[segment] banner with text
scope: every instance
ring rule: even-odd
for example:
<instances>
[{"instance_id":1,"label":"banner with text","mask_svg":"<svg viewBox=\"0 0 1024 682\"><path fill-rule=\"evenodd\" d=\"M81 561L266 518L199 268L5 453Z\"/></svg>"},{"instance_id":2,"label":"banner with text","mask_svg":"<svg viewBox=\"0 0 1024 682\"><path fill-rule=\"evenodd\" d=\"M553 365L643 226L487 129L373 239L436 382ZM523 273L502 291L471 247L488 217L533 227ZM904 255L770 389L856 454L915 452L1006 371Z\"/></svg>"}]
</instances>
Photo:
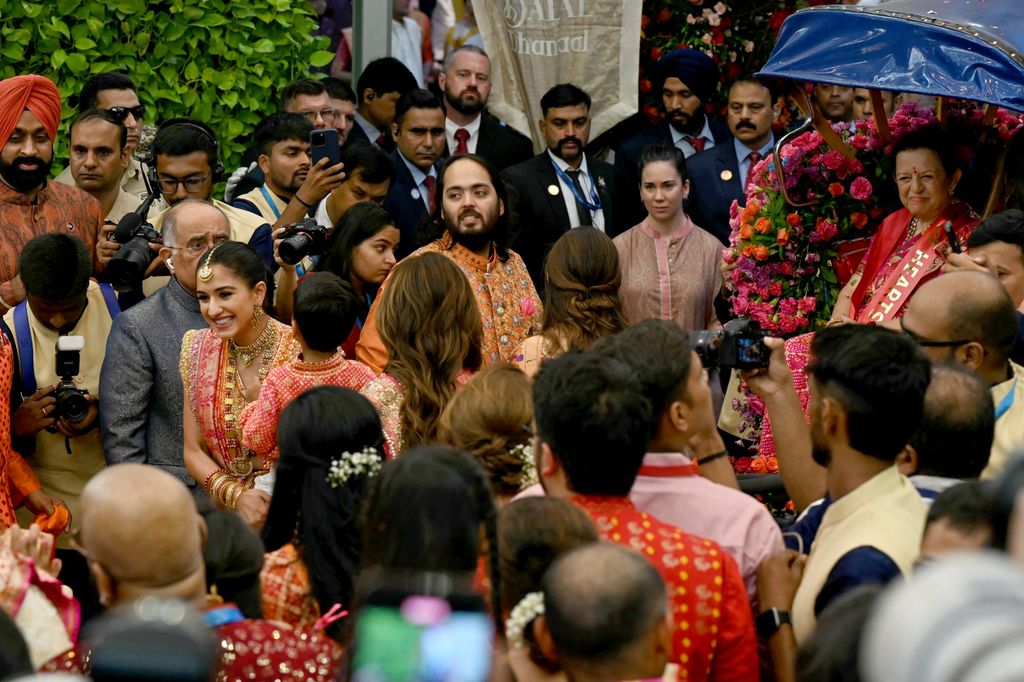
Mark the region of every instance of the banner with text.
<instances>
[{"instance_id":1,"label":"banner with text","mask_svg":"<svg viewBox=\"0 0 1024 682\"><path fill-rule=\"evenodd\" d=\"M640 31L642 2L638 0L484 0L477 3L476 18L485 47L492 61L492 87L488 107L491 112L533 139L536 152L545 147L537 122L542 118L539 99L554 85L567 82L579 86L593 98L591 140L637 111Z\"/></svg>"}]
</instances>

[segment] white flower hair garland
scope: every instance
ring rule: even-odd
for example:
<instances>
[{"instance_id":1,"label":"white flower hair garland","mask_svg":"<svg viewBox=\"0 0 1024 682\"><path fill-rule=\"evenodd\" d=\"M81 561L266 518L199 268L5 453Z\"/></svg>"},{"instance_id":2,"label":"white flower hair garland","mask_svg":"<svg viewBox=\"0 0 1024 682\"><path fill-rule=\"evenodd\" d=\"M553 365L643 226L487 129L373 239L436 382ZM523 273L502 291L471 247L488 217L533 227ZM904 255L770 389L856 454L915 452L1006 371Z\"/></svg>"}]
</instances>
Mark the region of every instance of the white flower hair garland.
<instances>
[{"instance_id":1,"label":"white flower hair garland","mask_svg":"<svg viewBox=\"0 0 1024 682\"><path fill-rule=\"evenodd\" d=\"M505 624L506 637L510 644L517 649L526 648L525 630L534 619L545 613L544 602L544 594L538 591L526 594L516 605L512 610Z\"/></svg>"},{"instance_id":2,"label":"white flower hair garland","mask_svg":"<svg viewBox=\"0 0 1024 682\"><path fill-rule=\"evenodd\" d=\"M342 487L350 478L356 475L376 476L380 473L382 465L381 459L376 448L371 446L355 453L343 452L339 458L332 460L326 479L332 488Z\"/></svg>"},{"instance_id":3,"label":"white flower hair garland","mask_svg":"<svg viewBox=\"0 0 1024 682\"><path fill-rule=\"evenodd\" d=\"M520 489L525 489L539 482L535 465L532 445L528 444L519 444L511 449L510 453L520 459L522 463L522 477Z\"/></svg>"}]
</instances>

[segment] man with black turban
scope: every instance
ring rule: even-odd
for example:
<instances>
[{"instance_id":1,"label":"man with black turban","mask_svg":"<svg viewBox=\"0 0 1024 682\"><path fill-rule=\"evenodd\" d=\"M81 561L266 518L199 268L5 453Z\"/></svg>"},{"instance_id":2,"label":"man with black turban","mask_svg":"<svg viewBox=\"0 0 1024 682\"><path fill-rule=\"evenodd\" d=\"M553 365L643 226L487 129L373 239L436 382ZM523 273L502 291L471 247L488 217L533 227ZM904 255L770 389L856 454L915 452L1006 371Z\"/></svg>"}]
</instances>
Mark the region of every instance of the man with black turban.
<instances>
[{"instance_id":1,"label":"man with black turban","mask_svg":"<svg viewBox=\"0 0 1024 682\"><path fill-rule=\"evenodd\" d=\"M622 142L616 154L615 165L626 191L622 193L630 215L625 224L632 225L641 222L647 213L639 199L639 183L638 162L643 151L648 145L658 142L672 144L684 152L686 157L730 141L732 136L727 126L706 116L705 107L717 90L720 79L720 71L712 59L698 50L682 48L667 52L657 63L655 73L655 91L661 93L662 105L666 115L663 122Z\"/></svg>"}]
</instances>

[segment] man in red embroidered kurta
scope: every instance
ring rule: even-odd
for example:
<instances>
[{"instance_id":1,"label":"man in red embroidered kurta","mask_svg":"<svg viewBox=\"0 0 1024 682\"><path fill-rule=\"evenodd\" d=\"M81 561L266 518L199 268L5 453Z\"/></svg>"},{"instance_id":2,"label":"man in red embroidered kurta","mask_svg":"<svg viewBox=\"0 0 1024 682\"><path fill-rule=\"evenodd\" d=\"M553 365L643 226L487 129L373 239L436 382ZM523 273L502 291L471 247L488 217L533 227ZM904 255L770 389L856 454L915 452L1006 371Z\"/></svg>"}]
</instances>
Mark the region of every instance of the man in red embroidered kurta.
<instances>
[{"instance_id":1,"label":"man in red embroidered kurta","mask_svg":"<svg viewBox=\"0 0 1024 682\"><path fill-rule=\"evenodd\" d=\"M669 589L669 601L674 624L672 661L680 665L679 680L752 681L759 679L757 644L745 587L735 560L713 541L688 534L637 509L628 497L645 454L651 424L651 407L628 368L617 360L587 352L566 354L546 362L535 379L534 390L536 431L534 449L540 478L548 495L569 499L590 514L602 538L642 553L659 570Z\"/></svg>"},{"instance_id":2,"label":"man in red embroidered kurta","mask_svg":"<svg viewBox=\"0 0 1024 682\"><path fill-rule=\"evenodd\" d=\"M93 255L95 272L99 273L118 247L107 241L97 250L100 227L104 222L98 200L76 187L46 182L53 158L53 145L60 119L61 101L56 85L50 80L38 75L24 75L0 81L0 140L4 144L0 153L0 291L0 301L7 310L25 299L25 292L18 275L18 256L24 244L34 237L47 232L66 232L82 239Z\"/></svg>"},{"instance_id":3,"label":"man in red embroidered kurta","mask_svg":"<svg viewBox=\"0 0 1024 682\"><path fill-rule=\"evenodd\" d=\"M474 155L455 155L440 172L439 197L433 218L436 224L445 227L442 236L408 256L414 257L424 252L435 252L451 259L467 277L476 298L483 326L482 355L485 363L508 362L521 342L540 331L542 318L542 305L520 255L508 250L507 193L492 164ZM357 347L357 357L379 374L387 364L386 352L376 326L377 306L382 297L378 295L363 327Z\"/></svg>"}]
</instances>

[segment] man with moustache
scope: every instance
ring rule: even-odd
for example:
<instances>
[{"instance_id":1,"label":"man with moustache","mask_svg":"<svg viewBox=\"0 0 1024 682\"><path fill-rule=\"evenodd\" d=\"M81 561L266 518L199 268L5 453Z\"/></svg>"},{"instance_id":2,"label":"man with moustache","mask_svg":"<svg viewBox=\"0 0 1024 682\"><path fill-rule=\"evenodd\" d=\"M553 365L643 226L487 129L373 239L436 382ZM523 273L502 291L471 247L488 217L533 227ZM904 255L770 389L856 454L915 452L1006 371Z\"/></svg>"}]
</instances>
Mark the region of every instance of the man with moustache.
<instances>
[{"instance_id":1,"label":"man with moustache","mask_svg":"<svg viewBox=\"0 0 1024 682\"><path fill-rule=\"evenodd\" d=\"M680 48L667 53L658 61L655 71L655 88L660 89L665 116L665 121L624 141L616 153L615 166L626 189L625 208L628 226L639 223L647 213L639 197L639 182L638 165L641 154L648 145L658 142L673 144L688 158L694 154L728 142L731 136L728 126L712 120L705 113L706 106L717 90L720 78L720 70L712 59L698 50Z\"/></svg>"},{"instance_id":2,"label":"man with moustache","mask_svg":"<svg viewBox=\"0 0 1024 682\"><path fill-rule=\"evenodd\" d=\"M122 72L109 72L94 76L87 81L79 93L78 110L81 114L93 109L106 110L127 128L126 146L129 151L129 163L121 179L121 186L137 203L149 193L144 178L148 171L147 166L132 156L140 143L146 108L139 100L134 83L131 78ZM54 179L68 185L75 184L70 166Z\"/></svg>"},{"instance_id":3,"label":"man with moustache","mask_svg":"<svg viewBox=\"0 0 1024 682\"><path fill-rule=\"evenodd\" d=\"M729 90L727 122L733 137L732 141L694 155L686 161L691 183L687 212L695 223L718 238L724 244L728 244L730 232L729 213L732 202L736 199L742 207L745 203L746 189L751 178L750 171L763 158L770 153L774 143L772 128L779 114L780 107L769 88L751 76L743 76L733 83Z\"/></svg>"},{"instance_id":4,"label":"man with moustache","mask_svg":"<svg viewBox=\"0 0 1024 682\"><path fill-rule=\"evenodd\" d=\"M540 300L520 256L508 248L509 222L507 190L492 163L476 155L466 154L450 158L439 171L440 186L437 195L440 200L432 213L431 225L437 238L408 256L412 258L423 252L438 253L452 260L466 276L474 293L481 317L483 331L481 352L484 363L509 362L518 345L541 329L542 311ZM378 296L370 310L357 346L357 358L379 374L387 364L387 354L376 325L377 310L382 297Z\"/></svg>"},{"instance_id":5,"label":"man with moustache","mask_svg":"<svg viewBox=\"0 0 1024 682\"><path fill-rule=\"evenodd\" d=\"M590 113L591 97L573 84L559 84L550 89L541 99L543 118L538 122L548 148L529 160L506 169L502 175L517 194L515 206L519 227L511 243L524 260L537 288L543 287L543 262L548 252L562 234L575 226L593 226L614 238L626 228L612 203L621 185L614 167L607 163L586 157L585 147L589 140L591 123Z\"/></svg>"},{"instance_id":6,"label":"man with moustache","mask_svg":"<svg viewBox=\"0 0 1024 682\"><path fill-rule=\"evenodd\" d=\"M275 228L302 220L310 209L340 184L344 176L341 163L328 167L329 160L321 159L315 167L311 166L309 134L315 129L307 117L298 113L278 113L266 118L256 129L255 136L260 153L258 163L265 180L263 185L235 198L229 205L261 217Z\"/></svg>"},{"instance_id":7,"label":"man with moustache","mask_svg":"<svg viewBox=\"0 0 1024 682\"><path fill-rule=\"evenodd\" d=\"M97 250L99 231L103 221L100 205L96 199L76 187L46 182L53 160L53 147L60 119L61 103L59 91L53 82L42 76L31 74L13 77L0 82L0 173L0 259L0 313L24 301L25 291L18 274L18 257L24 244L36 236L50 232L63 232L84 240L93 260L94 272L101 272L116 249Z\"/></svg>"},{"instance_id":8,"label":"man with moustache","mask_svg":"<svg viewBox=\"0 0 1024 682\"><path fill-rule=\"evenodd\" d=\"M120 218L134 210L139 204L138 198L123 189L121 180L130 162L130 149L127 145L127 128L119 119L107 110L91 109L80 115L71 125L70 170L76 186L95 197L99 202L106 223L116 225Z\"/></svg>"},{"instance_id":9,"label":"man with moustache","mask_svg":"<svg viewBox=\"0 0 1024 682\"><path fill-rule=\"evenodd\" d=\"M489 160L502 170L527 160L534 154L531 140L485 111L491 88L491 62L485 51L478 46L466 44L452 51L446 58L444 71L438 75L438 84L444 94L446 117L445 127L446 147L445 156L468 152L477 154Z\"/></svg>"},{"instance_id":10,"label":"man with moustache","mask_svg":"<svg viewBox=\"0 0 1024 682\"><path fill-rule=\"evenodd\" d=\"M853 587L867 583L882 584L911 571L917 558L926 515L926 505L909 480L900 474L895 460L920 426L931 369L928 358L911 338L883 328L863 325L846 325L822 330L813 339L808 369L810 428L805 421L780 338L765 341L772 351L769 368L743 372L749 387L763 400L779 442L787 443L785 462L780 455L780 466L794 471L822 469L830 502L806 561L790 549L768 558L759 569L758 582L762 615L757 618L761 636L768 638L774 659L807 640L815 627L818 614Z\"/></svg>"}]
</instances>

